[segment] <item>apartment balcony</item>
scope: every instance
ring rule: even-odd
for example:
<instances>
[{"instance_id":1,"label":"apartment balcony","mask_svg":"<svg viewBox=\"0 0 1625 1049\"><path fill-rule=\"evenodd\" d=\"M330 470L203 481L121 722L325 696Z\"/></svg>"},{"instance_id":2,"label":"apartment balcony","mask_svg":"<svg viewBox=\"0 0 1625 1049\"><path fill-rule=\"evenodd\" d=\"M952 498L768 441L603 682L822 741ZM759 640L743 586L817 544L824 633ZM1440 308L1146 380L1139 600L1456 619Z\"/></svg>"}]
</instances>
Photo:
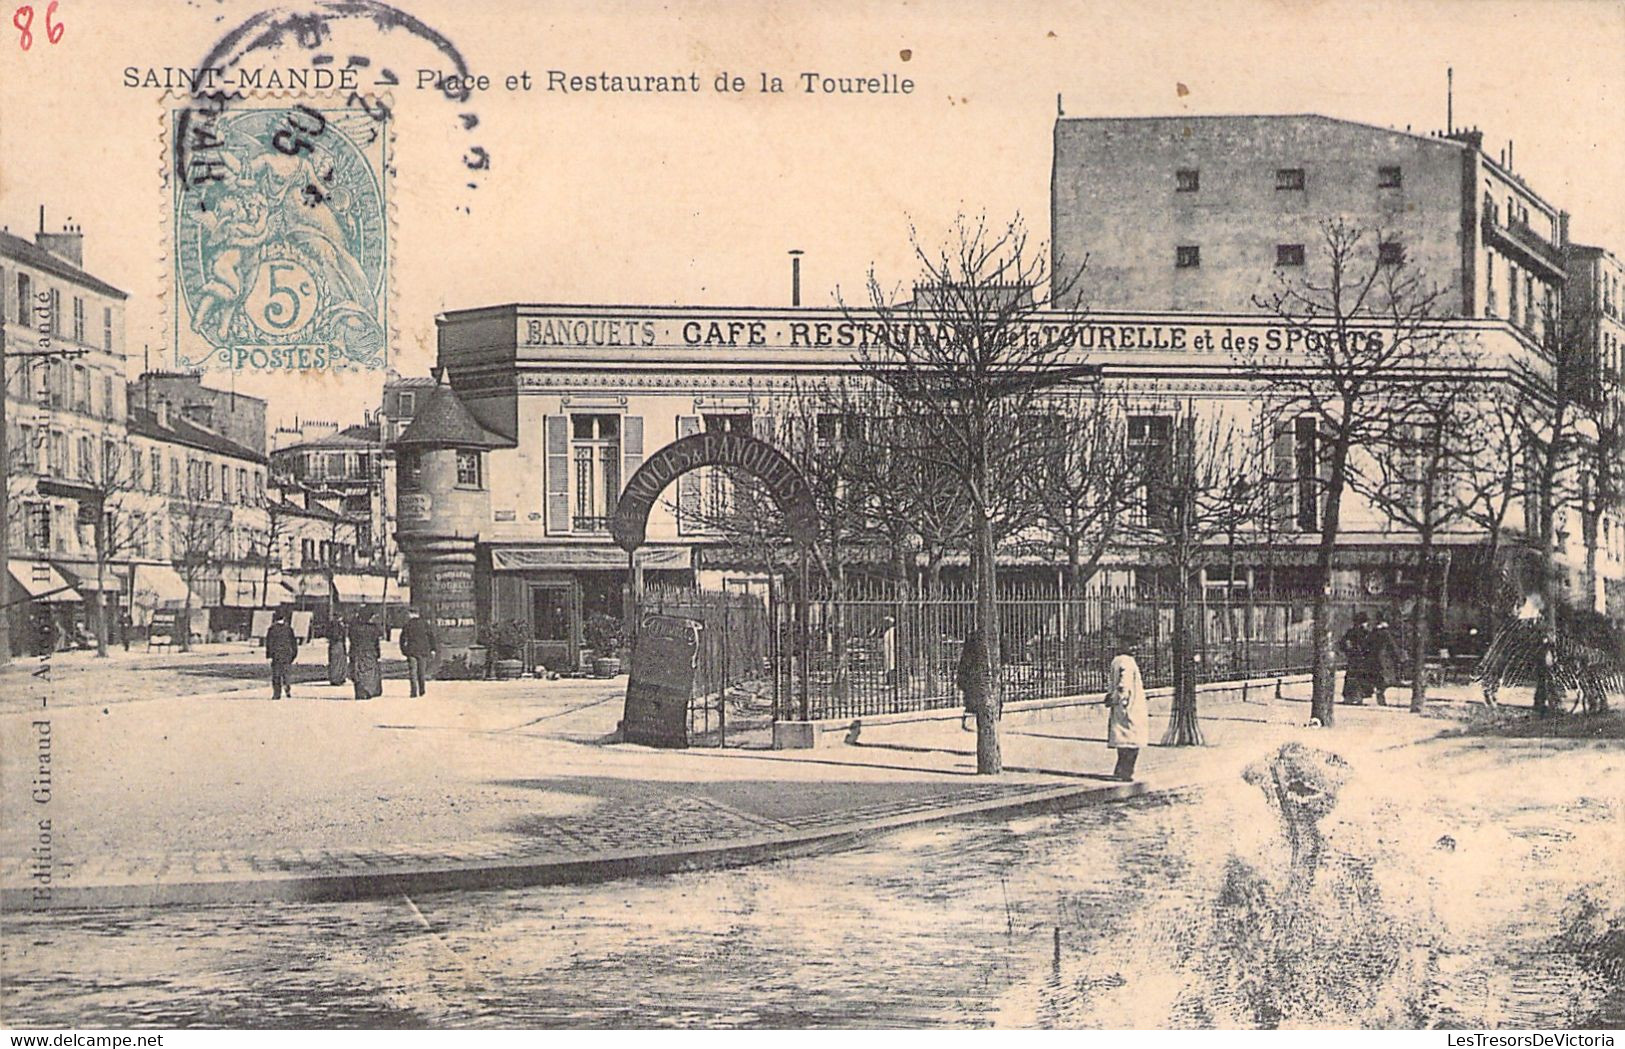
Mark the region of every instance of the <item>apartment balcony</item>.
<instances>
[{"instance_id":1,"label":"apartment balcony","mask_svg":"<svg viewBox=\"0 0 1625 1049\"><path fill-rule=\"evenodd\" d=\"M1482 221L1482 233L1486 244L1496 248L1550 282L1563 283L1566 273L1561 249L1525 223L1515 220L1502 223L1498 211L1485 211Z\"/></svg>"}]
</instances>

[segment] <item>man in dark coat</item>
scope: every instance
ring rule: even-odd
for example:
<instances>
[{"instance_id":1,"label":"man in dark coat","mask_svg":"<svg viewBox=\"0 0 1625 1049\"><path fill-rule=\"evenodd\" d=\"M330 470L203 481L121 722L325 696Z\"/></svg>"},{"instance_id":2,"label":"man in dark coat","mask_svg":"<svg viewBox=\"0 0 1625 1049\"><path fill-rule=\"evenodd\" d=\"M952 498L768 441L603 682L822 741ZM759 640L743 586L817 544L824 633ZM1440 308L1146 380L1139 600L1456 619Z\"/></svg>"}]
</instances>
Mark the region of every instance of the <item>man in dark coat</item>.
<instances>
[{"instance_id":1,"label":"man in dark coat","mask_svg":"<svg viewBox=\"0 0 1625 1049\"><path fill-rule=\"evenodd\" d=\"M363 612L352 620L349 631L350 657L355 700L371 699L381 695L380 646L382 633L373 616Z\"/></svg>"},{"instance_id":2,"label":"man in dark coat","mask_svg":"<svg viewBox=\"0 0 1625 1049\"><path fill-rule=\"evenodd\" d=\"M1372 686L1378 706L1387 706L1386 696L1388 688L1399 686L1400 651L1387 619L1380 619L1370 638L1373 680Z\"/></svg>"},{"instance_id":3,"label":"man in dark coat","mask_svg":"<svg viewBox=\"0 0 1625 1049\"><path fill-rule=\"evenodd\" d=\"M399 644L401 653L408 661L411 697L416 698L426 694L426 677L438 648L438 640L430 624L419 616L418 612L414 609L402 630Z\"/></svg>"},{"instance_id":4,"label":"man in dark coat","mask_svg":"<svg viewBox=\"0 0 1625 1049\"><path fill-rule=\"evenodd\" d=\"M956 670L956 682L963 696L962 730L971 731L970 719L986 706L989 688L989 667L988 650L981 631L973 629L966 638Z\"/></svg>"},{"instance_id":5,"label":"man in dark coat","mask_svg":"<svg viewBox=\"0 0 1625 1049\"><path fill-rule=\"evenodd\" d=\"M285 695L291 698L291 667L298 654L298 640L289 622L286 611L279 611L274 621L267 631L264 642L267 656L271 663L271 680L274 700L281 699Z\"/></svg>"},{"instance_id":6,"label":"man in dark coat","mask_svg":"<svg viewBox=\"0 0 1625 1049\"><path fill-rule=\"evenodd\" d=\"M1351 628L1343 635L1340 644L1345 664L1345 674L1343 697L1345 703L1351 705L1363 705L1366 699L1372 694L1376 676L1373 670L1373 639L1368 626L1369 620L1365 613L1356 613Z\"/></svg>"}]
</instances>

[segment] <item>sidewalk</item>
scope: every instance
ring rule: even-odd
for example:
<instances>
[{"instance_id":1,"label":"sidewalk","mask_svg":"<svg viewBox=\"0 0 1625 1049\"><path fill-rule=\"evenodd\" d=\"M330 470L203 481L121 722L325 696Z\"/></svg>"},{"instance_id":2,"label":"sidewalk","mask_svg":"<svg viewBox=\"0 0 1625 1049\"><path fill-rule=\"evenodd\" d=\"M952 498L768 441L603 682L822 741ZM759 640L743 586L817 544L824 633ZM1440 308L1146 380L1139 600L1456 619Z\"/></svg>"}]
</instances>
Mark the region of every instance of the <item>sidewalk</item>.
<instances>
[{"instance_id":1,"label":"sidewalk","mask_svg":"<svg viewBox=\"0 0 1625 1049\"><path fill-rule=\"evenodd\" d=\"M1111 782L1100 708L1083 708L1076 719L1004 729L1004 776L974 776L974 737L953 722L866 727L855 744L795 752L695 749L673 752L605 742L621 713L623 679L613 682L442 682L426 700L408 699L404 680L389 680L382 699L360 704L326 683L300 686L297 699L272 702L259 690L49 708L49 802L31 802L29 782L39 776L37 715L13 710L0 715L5 793L0 803L0 902L7 908L352 898L398 892L597 880L703 866L730 865L843 846L898 826L992 812L1087 804L1182 788L1232 775L1288 737L1334 742L1340 750L1398 745L1437 733L1450 723L1393 709L1341 708L1335 736L1305 728L1306 702L1208 704L1204 709L1205 748L1151 748L1142 754L1140 783ZM39 820L49 819L48 863L41 865ZM1153 741L1165 727L1165 700L1153 707ZM36 893L41 869L50 874L49 900Z\"/></svg>"}]
</instances>

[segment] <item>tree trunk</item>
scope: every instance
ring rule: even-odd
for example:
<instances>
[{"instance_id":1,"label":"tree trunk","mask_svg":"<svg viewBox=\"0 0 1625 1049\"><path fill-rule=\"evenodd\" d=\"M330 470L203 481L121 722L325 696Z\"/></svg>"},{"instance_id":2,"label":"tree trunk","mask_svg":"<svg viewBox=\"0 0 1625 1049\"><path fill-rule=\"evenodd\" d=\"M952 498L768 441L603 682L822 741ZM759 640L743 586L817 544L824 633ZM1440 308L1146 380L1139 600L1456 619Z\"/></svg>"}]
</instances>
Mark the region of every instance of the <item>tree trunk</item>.
<instances>
[{"instance_id":1,"label":"tree trunk","mask_svg":"<svg viewBox=\"0 0 1625 1049\"><path fill-rule=\"evenodd\" d=\"M95 620L96 657L104 659L108 657L108 638L106 601L103 586L107 557L108 538L106 532L105 512L99 512L93 530L96 561L96 595L93 603Z\"/></svg>"},{"instance_id":2,"label":"tree trunk","mask_svg":"<svg viewBox=\"0 0 1625 1049\"><path fill-rule=\"evenodd\" d=\"M1332 567L1339 526L1341 500L1344 487L1348 448L1346 439L1340 437L1332 444L1330 469L1322 512L1321 528L1316 563L1317 590L1312 609L1312 627L1314 638L1311 714L1324 728L1333 726L1335 713L1336 650L1331 621L1331 594Z\"/></svg>"},{"instance_id":3,"label":"tree trunk","mask_svg":"<svg viewBox=\"0 0 1625 1049\"><path fill-rule=\"evenodd\" d=\"M1197 702L1195 648L1193 644L1190 616L1190 569L1182 563L1177 569L1172 646L1173 652L1173 709L1166 742L1178 746L1200 745L1204 742L1199 724Z\"/></svg>"},{"instance_id":4,"label":"tree trunk","mask_svg":"<svg viewBox=\"0 0 1625 1049\"><path fill-rule=\"evenodd\" d=\"M1412 608L1410 657L1412 682L1410 710L1414 713L1424 712L1428 692L1427 657L1434 599L1435 577L1433 561L1434 538L1432 528L1421 530L1419 552L1420 563L1419 572L1420 587Z\"/></svg>"},{"instance_id":5,"label":"tree trunk","mask_svg":"<svg viewBox=\"0 0 1625 1049\"><path fill-rule=\"evenodd\" d=\"M996 589L995 544L991 522L984 506L976 506L975 561L975 596L976 622L985 644L987 659L983 672L986 698L976 713L977 729L977 772L982 776L1002 773L1002 760L999 736L999 722L1002 712L1002 691L1001 654ZM979 472L986 475L985 464Z\"/></svg>"},{"instance_id":6,"label":"tree trunk","mask_svg":"<svg viewBox=\"0 0 1625 1049\"><path fill-rule=\"evenodd\" d=\"M1077 535L1068 538L1068 560L1062 577L1063 585L1061 605L1064 671L1066 684L1069 689L1081 688L1083 680L1080 651L1081 616L1076 614L1081 601L1078 589L1081 561L1081 546Z\"/></svg>"}]
</instances>

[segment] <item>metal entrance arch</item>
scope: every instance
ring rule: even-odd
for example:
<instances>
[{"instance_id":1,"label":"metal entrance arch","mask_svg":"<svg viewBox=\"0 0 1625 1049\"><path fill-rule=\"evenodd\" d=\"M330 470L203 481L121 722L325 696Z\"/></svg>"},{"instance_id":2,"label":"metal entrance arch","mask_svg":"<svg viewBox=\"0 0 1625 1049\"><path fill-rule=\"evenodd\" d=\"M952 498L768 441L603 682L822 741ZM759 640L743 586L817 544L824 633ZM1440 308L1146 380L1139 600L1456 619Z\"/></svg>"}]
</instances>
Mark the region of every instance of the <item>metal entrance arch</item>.
<instances>
[{"instance_id":1,"label":"metal entrance arch","mask_svg":"<svg viewBox=\"0 0 1625 1049\"><path fill-rule=\"evenodd\" d=\"M816 537L818 517L813 492L798 468L776 447L755 437L729 431L709 431L680 438L653 453L626 483L610 523L611 536L629 557L629 586L633 609L642 606L643 583L636 553L645 540L648 516L660 494L672 483L691 470L707 466L721 466L740 470L762 481L784 517L786 528L798 549L799 561L796 613L797 698L801 721L809 717L807 585L810 547ZM629 623L632 634L639 624ZM633 685L629 678L629 700Z\"/></svg>"}]
</instances>

